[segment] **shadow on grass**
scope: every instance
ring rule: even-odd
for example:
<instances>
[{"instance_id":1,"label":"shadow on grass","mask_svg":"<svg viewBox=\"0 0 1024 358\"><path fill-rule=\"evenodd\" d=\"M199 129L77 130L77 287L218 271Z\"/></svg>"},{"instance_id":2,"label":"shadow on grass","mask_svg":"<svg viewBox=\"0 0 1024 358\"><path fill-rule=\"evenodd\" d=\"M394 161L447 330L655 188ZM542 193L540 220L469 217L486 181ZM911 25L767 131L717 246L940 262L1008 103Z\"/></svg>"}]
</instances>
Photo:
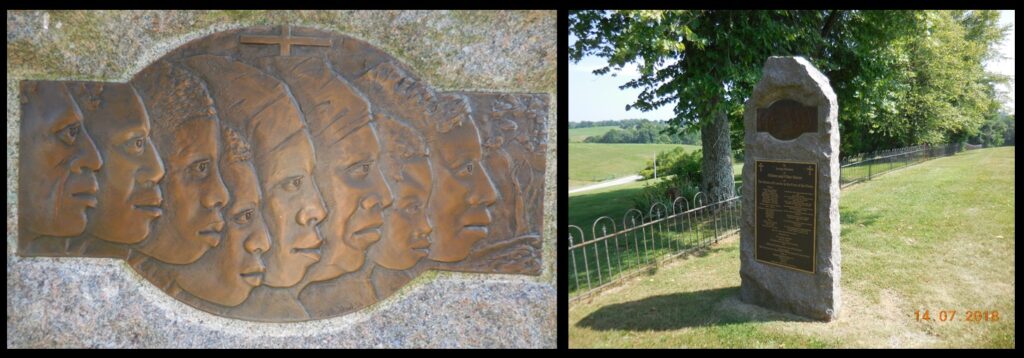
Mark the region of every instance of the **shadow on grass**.
<instances>
[{"instance_id":1,"label":"shadow on grass","mask_svg":"<svg viewBox=\"0 0 1024 358\"><path fill-rule=\"evenodd\" d=\"M569 292L571 297L582 288L577 286L578 281L584 290L589 290L589 287L596 287L619 279L623 270L630 274L640 266L639 276L653 276L657 274L660 268L682 260L705 257L724 251L733 250L738 248L723 245L709 244L709 247L698 248L691 246L686 247L683 252L671 254L674 258L654 264L652 260L665 260L667 253L663 251L659 253L632 260L633 264L620 271L618 275L612 275L606 271L602 271L604 280L597 280L597 266L589 266L591 286L582 286L587 284L587 270L583 270L583 255L578 251L570 254L577 264L574 268L570 265L571 272L569 276ZM592 250L583 251L587 256L587 262L596 263L595 256L604 252L594 254ZM632 253L624 253L625 258L633 259ZM614 257L618 258L621 253L616 253ZM608 265L604 265L604 270L608 270ZM730 238L736 238L734 233Z\"/></svg>"},{"instance_id":2,"label":"shadow on grass","mask_svg":"<svg viewBox=\"0 0 1024 358\"><path fill-rule=\"evenodd\" d=\"M847 207L840 207L840 220L841 224L858 224L862 226L870 226L883 216L878 213L871 213Z\"/></svg>"},{"instance_id":3,"label":"shadow on grass","mask_svg":"<svg viewBox=\"0 0 1024 358\"><path fill-rule=\"evenodd\" d=\"M730 287L692 292L684 292L650 297L635 301L604 306L580 320L575 326L601 331L614 330L637 331L666 331L692 327L716 326L755 322L784 321L808 321L799 317L778 313L739 302L739 287Z\"/></svg>"}]
</instances>

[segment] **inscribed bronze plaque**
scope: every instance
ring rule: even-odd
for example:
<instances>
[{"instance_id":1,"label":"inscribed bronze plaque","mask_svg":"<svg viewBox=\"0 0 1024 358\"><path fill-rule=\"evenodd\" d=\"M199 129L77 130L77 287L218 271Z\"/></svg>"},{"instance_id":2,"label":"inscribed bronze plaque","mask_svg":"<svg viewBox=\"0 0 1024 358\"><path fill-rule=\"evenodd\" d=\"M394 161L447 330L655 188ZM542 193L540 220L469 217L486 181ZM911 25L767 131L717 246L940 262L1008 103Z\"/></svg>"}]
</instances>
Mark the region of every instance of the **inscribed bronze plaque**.
<instances>
[{"instance_id":1,"label":"inscribed bronze plaque","mask_svg":"<svg viewBox=\"0 0 1024 358\"><path fill-rule=\"evenodd\" d=\"M767 108L757 108L756 132L766 132L781 140L792 140L804 133L816 133L818 129L818 114L817 107L811 106L805 106L796 101L788 99L783 99L773 103Z\"/></svg>"},{"instance_id":2,"label":"inscribed bronze plaque","mask_svg":"<svg viewBox=\"0 0 1024 358\"><path fill-rule=\"evenodd\" d=\"M25 256L76 256L123 258L146 279L188 305L219 315L257 321L298 321L336 316L361 309L388 296L421 273L429 269L538 275L541 269L541 227L549 98L543 94L437 91L395 59L361 40L314 29L284 26L235 29L191 41L144 68L127 83L56 81L21 81L21 124L18 254Z\"/></svg>"},{"instance_id":3,"label":"inscribed bronze plaque","mask_svg":"<svg viewBox=\"0 0 1024 358\"><path fill-rule=\"evenodd\" d=\"M817 176L815 163L782 162L772 161L756 161L755 199L755 259L761 262L791 269L813 273L815 269L815 240Z\"/></svg>"}]
</instances>

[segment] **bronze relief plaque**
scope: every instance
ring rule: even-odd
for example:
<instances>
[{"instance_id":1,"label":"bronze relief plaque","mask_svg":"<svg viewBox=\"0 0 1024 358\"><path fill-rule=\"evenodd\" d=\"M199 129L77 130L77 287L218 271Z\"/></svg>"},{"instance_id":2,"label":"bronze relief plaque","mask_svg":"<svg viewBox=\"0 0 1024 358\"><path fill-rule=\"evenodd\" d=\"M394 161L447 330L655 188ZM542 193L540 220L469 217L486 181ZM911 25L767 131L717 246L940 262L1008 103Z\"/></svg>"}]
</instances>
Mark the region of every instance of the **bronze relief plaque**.
<instances>
[{"instance_id":1,"label":"bronze relief plaque","mask_svg":"<svg viewBox=\"0 0 1024 358\"><path fill-rule=\"evenodd\" d=\"M755 259L760 262L811 273L815 272L815 249L817 174L817 167L815 163L782 162L774 161L756 161L755 192Z\"/></svg>"},{"instance_id":2,"label":"bronze relief plaque","mask_svg":"<svg viewBox=\"0 0 1024 358\"><path fill-rule=\"evenodd\" d=\"M57 81L21 81L22 108L18 254L25 256L72 256L122 258L151 283L191 306L222 316L258 321L298 321L331 317L358 310L385 298L427 269L537 275L541 272L543 196L549 98L544 94L437 91L416 77L404 64L361 40L315 29L284 26L246 28L216 33L181 46L136 74L128 83Z\"/></svg>"},{"instance_id":3,"label":"bronze relief plaque","mask_svg":"<svg viewBox=\"0 0 1024 358\"><path fill-rule=\"evenodd\" d=\"M816 133L818 129L818 111L816 106L805 106L796 101L788 99L783 99L773 103L767 108L757 108L756 131L769 133L774 137L781 140L792 140L804 133Z\"/></svg>"}]
</instances>

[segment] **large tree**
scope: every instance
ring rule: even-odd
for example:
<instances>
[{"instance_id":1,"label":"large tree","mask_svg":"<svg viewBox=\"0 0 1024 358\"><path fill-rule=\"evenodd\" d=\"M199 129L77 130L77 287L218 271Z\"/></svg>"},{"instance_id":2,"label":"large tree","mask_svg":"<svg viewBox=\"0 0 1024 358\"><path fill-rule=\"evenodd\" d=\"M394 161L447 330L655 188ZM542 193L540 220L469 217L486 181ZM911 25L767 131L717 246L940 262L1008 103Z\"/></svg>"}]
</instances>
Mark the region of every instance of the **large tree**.
<instances>
[{"instance_id":1,"label":"large tree","mask_svg":"<svg viewBox=\"0 0 1024 358\"><path fill-rule=\"evenodd\" d=\"M1006 80L984 72L981 62L994 56L994 45L1005 36L1006 29L997 26L998 13L991 11L854 11L836 10L800 11L571 11L570 32L575 38L569 52L574 62L589 54L607 59L608 65L593 71L601 75L636 63L641 77L626 82L620 88L640 88L642 94L628 107L648 111L673 103L675 116L670 123L675 130L699 128L704 145L702 186L708 194L729 195L732 189L730 150L742 146L742 103L750 96L766 58L775 55L805 56L829 78L840 104L841 153L848 154L926 143L961 140L976 133L985 117L991 117L999 107L994 98L993 83Z\"/></svg>"},{"instance_id":2,"label":"large tree","mask_svg":"<svg viewBox=\"0 0 1024 358\"><path fill-rule=\"evenodd\" d=\"M825 11L588 11L570 12L570 31L576 38L570 49L570 57L576 62L586 55L594 55L608 59L608 65L596 70L596 74L604 74L632 63L638 65L640 77L627 82L621 88L638 88L643 90L635 102L627 107L648 111L674 102L675 117L669 120L673 132L694 127L700 129L703 149L702 168L702 189L710 197L727 197L734 194L729 114L739 111L760 75L761 66L769 55L807 55L818 50L824 26L832 13Z\"/></svg>"}]
</instances>

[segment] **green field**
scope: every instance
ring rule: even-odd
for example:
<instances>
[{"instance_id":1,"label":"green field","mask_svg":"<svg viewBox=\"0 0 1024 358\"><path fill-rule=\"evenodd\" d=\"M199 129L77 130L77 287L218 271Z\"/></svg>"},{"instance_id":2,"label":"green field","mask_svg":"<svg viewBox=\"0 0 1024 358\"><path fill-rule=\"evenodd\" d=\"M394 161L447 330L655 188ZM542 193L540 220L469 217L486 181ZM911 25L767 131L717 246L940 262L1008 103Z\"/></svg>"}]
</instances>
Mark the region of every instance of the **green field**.
<instances>
[{"instance_id":1,"label":"green field","mask_svg":"<svg viewBox=\"0 0 1024 358\"><path fill-rule=\"evenodd\" d=\"M582 142L586 137L593 136L601 136L606 132L612 129L616 129L620 127L614 126L598 126L600 127L577 128L570 129L569 132L570 142Z\"/></svg>"},{"instance_id":2,"label":"green field","mask_svg":"<svg viewBox=\"0 0 1024 358\"><path fill-rule=\"evenodd\" d=\"M739 302L739 249L737 240L724 241L699 254L679 259L570 307L569 347L755 347L774 348L829 347L1015 347L1015 312L1014 147L974 150L918 164L845 189L840 203L842 259L842 302L840 318L830 323L812 322ZM619 190L599 191L570 199L570 220L581 220L588 205L577 206L584 197L596 204L612 202L617 196L603 198L599 195L637 189L623 186ZM968 311L998 312L997 320L967 321ZM938 311L957 311L952 321L938 321ZM932 321L916 320L915 311L930 310Z\"/></svg>"},{"instance_id":3,"label":"green field","mask_svg":"<svg viewBox=\"0 0 1024 358\"><path fill-rule=\"evenodd\" d=\"M646 184L655 184L655 179L644 181L639 181L632 183L580 193L570 194L568 223L583 228L589 232L591 225L598 217L606 215L621 220L622 215L634 205L632 198L636 196Z\"/></svg>"},{"instance_id":4,"label":"green field","mask_svg":"<svg viewBox=\"0 0 1024 358\"><path fill-rule=\"evenodd\" d=\"M569 224L589 228L593 221L600 216L621 217L627 210L633 207L633 198L639 193L646 184L653 184L655 180L647 180L611 187L596 190L570 194L569 199ZM738 184L742 173L743 163L736 163L733 165L734 175ZM588 181L574 181L570 178L570 188L574 188L595 183Z\"/></svg>"},{"instance_id":5,"label":"green field","mask_svg":"<svg viewBox=\"0 0 1024 358\"><path fill-rule=\"evenodd\" d=\"M637 174L644 166L647 160L652 160L656 152L670 150L682 145L687 150L698 150L699 146L671 144L612 144L590 143L569 143L569 172L570 188Z\"/></svg>"},{"instance_id":6,"label":"green field","mask_svg":"<svg viewBox=\"0 0 1024 358\"><path fill-rule=\"evenodd\" d=\"M572 251L567 259L572 263L568 277L569 283L568 291L571 298L586 291L635 272L655 259L662 259L668 255L696 249L736 228L739 216L738 206L720 206L721 210L712 217L707 210L674 218L656 225L654 230L636 231L585 245ZM586 194L578 193L570 198L569 222L577 226L580 230L570 227L570 236L574 245L593 240L594 235L601 236L624 230L626 225L635 226L649 220L651 213L650 206L639 210L645 219L638 219L636 210L630 215L638 221L626 221L625 213L635 207L633 199L645 185L654 184L654 179L643 182L636 182ZM692 202L679 202L680 207L672 207L667 202L658 215L669 215L676 209L689 209ZM597 222L602 215L606 217Z\"/></svg>"}]
</instances>

